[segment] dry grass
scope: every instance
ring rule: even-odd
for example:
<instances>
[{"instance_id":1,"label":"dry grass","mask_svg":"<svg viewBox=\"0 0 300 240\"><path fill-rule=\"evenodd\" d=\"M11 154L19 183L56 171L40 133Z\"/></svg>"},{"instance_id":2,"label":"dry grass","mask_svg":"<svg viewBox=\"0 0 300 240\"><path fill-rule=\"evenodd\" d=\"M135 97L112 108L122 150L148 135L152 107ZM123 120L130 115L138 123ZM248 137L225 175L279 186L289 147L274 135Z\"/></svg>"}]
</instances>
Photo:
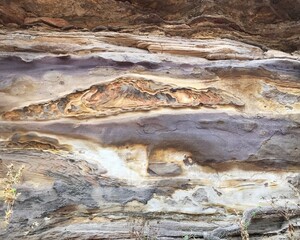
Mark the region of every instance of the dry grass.
<instances>
[{"instance_id":1,"label":"dry grass","mask_svg":"<svg viewBox=\"0 0 300 240\"><path fill-rule=\"evenodd\" d=\"M6 206L4 222L5 226L9 225L13 212L13 208L16 200L20 195L21 194L17 192L16 185L20 183L22 176L24 168L24 166L21 167L17 170L15 170L14 166L15 165L11 164L7 166L7 171L6 178L4 184L5 184L4 193L4 202Z\"/></svg>"},{"instance_id":2,"label":"dry grass","mask_svg":"<svg viewBox=\"0 0 300 240\"><path fill-rule=\"evenodd\" d=\"M238 217L238 224L240 228L241 238L243 240L247 240L251 239L249 237L248 228L250 224L249 222L245 222L247 221L243 218L243 214L238 213L235 209L235 212Z\"/></svg>"}]
</instances>

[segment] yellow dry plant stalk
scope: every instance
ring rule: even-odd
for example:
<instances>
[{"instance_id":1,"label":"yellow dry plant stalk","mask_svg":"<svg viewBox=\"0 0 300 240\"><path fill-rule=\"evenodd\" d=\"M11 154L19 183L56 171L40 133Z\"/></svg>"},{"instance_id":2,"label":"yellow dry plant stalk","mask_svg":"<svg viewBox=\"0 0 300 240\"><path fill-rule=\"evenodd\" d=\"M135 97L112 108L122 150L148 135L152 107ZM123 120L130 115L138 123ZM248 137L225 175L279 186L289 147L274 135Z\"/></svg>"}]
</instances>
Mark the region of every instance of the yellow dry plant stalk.
<instances>
[{"instance_id":1,"label":"yellow dry plant stalk","mask_svg":"<svg viewBox=\"0 0 300 240\"><path fill-rule=\"evenodd\" d=\"M237 220L240 227L241 235L241 239L244 240L248 240L250 239L248 231L248 226L249 228L250 223L245 221L243 218L242 214L237 211L234 209L235 212L238 217L238 220Z\"/></svg>"},{"instance_id":2,"label":"yellow dry plant stalk","mask_svg":"<svg viewBox=\"0 0 300 240\"><path fill-rule=\"evenodd\" d=\"M5 225L7 226L10 222L12 215L13 211L13 207L17 198L21 195L17 191L16 186L19 182L20 183L24 168L24 166L22 166L16 171L13 164L11 164L7 166L7 172L5 182L4 197L4 201L6 205L5 216Z\"/></svg>"}]
</instances>

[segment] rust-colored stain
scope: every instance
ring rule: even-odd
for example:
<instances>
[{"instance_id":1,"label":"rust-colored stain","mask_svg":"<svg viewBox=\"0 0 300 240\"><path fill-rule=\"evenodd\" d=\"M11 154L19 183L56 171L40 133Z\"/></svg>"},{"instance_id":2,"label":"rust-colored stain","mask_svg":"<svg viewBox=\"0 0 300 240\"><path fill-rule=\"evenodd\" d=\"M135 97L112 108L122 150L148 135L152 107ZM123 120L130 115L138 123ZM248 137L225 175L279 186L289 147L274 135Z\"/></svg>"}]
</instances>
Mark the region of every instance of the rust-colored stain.
<instances>
[{"instance_id":1,"label":"rust-colored stain","mask_svg":"<svg viewBox=\"0 0 300 240\"><path fill-rule=\"evenodd\" d=\"M88 89L69 94L59 99L41 104L36 104L6 112L1 116L5 120L49 120L58 119L66 117L86 118L110 116L128 112L141 111L147 111L162 108L190 108L213 107L220 105L230 105L234 107L240 107L245 104L238 99L221 90L213 88L203 89L186 88L164 84L142 78L122 77L110 82L92 86Z\"/></svg>"}]
</instances>

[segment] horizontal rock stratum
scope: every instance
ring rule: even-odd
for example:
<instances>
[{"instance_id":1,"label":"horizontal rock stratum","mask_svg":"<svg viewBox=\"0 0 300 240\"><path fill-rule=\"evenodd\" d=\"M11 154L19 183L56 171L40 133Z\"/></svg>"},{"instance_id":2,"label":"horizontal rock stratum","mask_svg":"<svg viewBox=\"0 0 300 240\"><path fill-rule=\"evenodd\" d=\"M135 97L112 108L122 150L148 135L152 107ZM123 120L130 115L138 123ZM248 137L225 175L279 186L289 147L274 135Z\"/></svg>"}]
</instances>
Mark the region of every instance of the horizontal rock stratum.
<instances>
[{"instance_id":1,"label":"horizontal rock stratum","mask_svg":"<svg viewBox=\"0 0 300 240\"><path fill-rule=\"evenodd\" d=\"M0 193L0 239L207 239L247 239L247 233L250 239L300 239L300 93L299 10L297 1L197 1L106 1L102 0L66 1L11 1L0 2L0 20L4 26L0 28ZM21 182L14 186L16 192L21 193L15 202L10 222L5 228L2 223L7 205L4 192L7 167L14 163L15 170L24 165Z\"/></svg>"}]
</instances>

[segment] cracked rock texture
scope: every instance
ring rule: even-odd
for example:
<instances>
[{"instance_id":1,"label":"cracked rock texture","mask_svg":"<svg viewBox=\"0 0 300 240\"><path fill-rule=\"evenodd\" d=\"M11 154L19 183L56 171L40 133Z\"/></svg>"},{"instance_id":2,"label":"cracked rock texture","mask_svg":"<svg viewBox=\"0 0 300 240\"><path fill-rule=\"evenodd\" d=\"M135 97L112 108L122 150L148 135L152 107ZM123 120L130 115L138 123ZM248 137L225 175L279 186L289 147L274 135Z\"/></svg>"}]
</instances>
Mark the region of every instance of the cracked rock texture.
<instances>
[{"instance_id":1,"label":"cracked rock texture","mask_svg":"<svg viewBox=\"0 0 300 240\"><path fill-rule=\"evenodd\" d=\"M120 1L92 0L77 1L23 0L5 0L0 2L0 109L0 215L2 223L6 209L3 190L8 165L13 163L15 167L25 166L22 181L16 188L20 195L15 204L11 222L6 228L1 224L0 239L181 239L188 236L197 239L241 239L241 222L246 224L250 239L300 239L300 39L300 1L267 1L167 0L163 1L143 0Z\"/></svg>"}]
</instances>

